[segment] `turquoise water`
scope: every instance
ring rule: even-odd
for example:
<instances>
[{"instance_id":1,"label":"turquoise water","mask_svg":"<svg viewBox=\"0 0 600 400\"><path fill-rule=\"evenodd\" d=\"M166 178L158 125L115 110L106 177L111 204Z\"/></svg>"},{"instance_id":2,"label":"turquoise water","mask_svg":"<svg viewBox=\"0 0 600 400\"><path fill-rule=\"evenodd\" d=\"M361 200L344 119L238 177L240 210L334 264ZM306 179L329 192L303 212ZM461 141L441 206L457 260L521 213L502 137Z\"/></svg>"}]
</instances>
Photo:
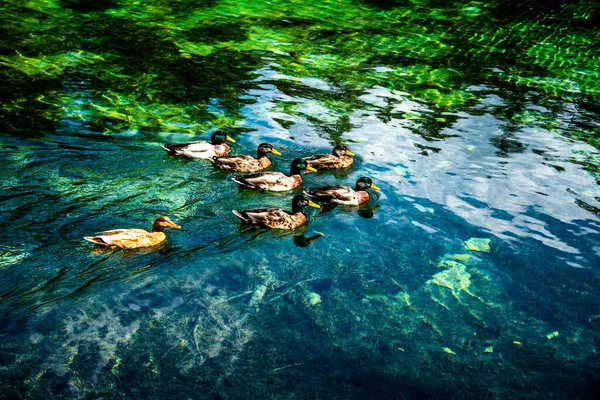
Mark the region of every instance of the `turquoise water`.
<instances>
[{"instance_id":1,"label":"turquoise water","mask_svg":"<svg viewBox=\"0 0 600 400\"><path fill-rule=\"evenodd\" d=\"M0 4L0 161L3 165L0 196L0 398L512 398L584 398L598 395L600 330L600 245L599 130L600 8L593 2L560 1L542 7L535 2L339 1L98 1L9 1ZM256 230L240 225L230 210L266 206L289 207L294 193L259 193L238 189L228 176L205 162L168 157L160 145L208 138L215 129L226 129L237 141L233 152L254 154L259 143L271 142L282 154L270 169L287 172L293 158L330 151L334 144L345 144L357 155L351 170L306 175L306 187L355 183L360 176L370 176L380 189L365 207L307 208L308 224L295 232ZM122 226L150 229L153 220L164 213L183 229L167 232L167 242L155 249L99 250L81 237Z\"/></svg>"}]
</instances>

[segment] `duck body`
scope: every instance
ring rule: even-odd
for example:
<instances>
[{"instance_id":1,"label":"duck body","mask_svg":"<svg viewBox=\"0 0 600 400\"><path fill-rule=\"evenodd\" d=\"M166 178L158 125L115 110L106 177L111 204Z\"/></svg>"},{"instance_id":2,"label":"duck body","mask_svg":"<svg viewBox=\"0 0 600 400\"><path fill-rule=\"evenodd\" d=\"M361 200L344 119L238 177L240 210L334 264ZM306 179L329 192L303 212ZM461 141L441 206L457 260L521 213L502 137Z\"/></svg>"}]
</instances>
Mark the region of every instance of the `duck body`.
<instances>
[{"instance_id":1,"label":"duck body","mask_svg":"<svg viewBox=\"0 0 600 400\"><path fill-rule=\"evenodd\" d=\"M249 155L230 155L217 157L213 157L211 161L214 167L225 171L238 172L255 172L269 167L273 164L266 154L272 153L278 155L282 154L274 150L273 146L267 143L263 143L258 148L257 159Z\"/></svg>"},{"instance_id":2,"label":"duck body","mask_svg":"<svg viewBox=\"0 0 600 400\"><path fill-rule=\"evenodd\" d=\"M235 142L232 138L228 136L226 132L222 131L217 131L212 134L210 143L206 141L198 141L181 144L166 144L161 147L166 150L169 155L200 159L210 159L213 157L223 156L229 154L231 148L225 141Z\"/></svg>"},{"instance_id":3,"label":"duck body","mask_svg":"<svg viewBox=\"0 0 600 400\"><path fill-rule=\"evenodd\" d=\"M292 201L292 212L279 208L261 208L242 210L243 211L232 210L233 214L243 223L249 224L258 227L262 227L274 229L292 230L304 225L307 221L306 215L302 211L302 207L307 206L318 208L321 206L314 203L302 195L296 195Z\"/></svg>"},{"instance_id":4,"label":"duck body","mask_svg":"<svg viewBox=\"0 0 600 400\"><path fill-rule=\"evenodd\" d=\"M210 159L213 157L223 156L229 154L230 150L230 146L227 144L214 145L205 141L199 141L183 144L166 144L162 146L170 155L179 156L190 158L205 159Z\"/></svg>"},{"instance_id":5,"label":"duck body","mask_svg":"<svg viewBox=\"0 0 600 400\"><path fill-rule=\"evenodd\" d=\"M314 188L304 191L306 195L320 202L355 206L363 204L369 201L370 196L366 189L370 188L375 190L379 190L379 188L373 184L370 178L363 177L358 180L354 189L349 186L330 186L318 188Z\"/></svg>"},{"instance_id":6,"label":"duck body","mask_svg":"<svg viewBox=\"0 0 600 400\"><path fill-rule=\"evenodd\" d=\"M272 165L271 160L266 156L255 158L249 155L228 155L230 156L213 157L211 161L216 168L226 171L237 172L253 172L268 168Z\"/></svg>"},{"instance_id":7,"label":"duck body","mask_svg":"<svg viewBox=\"0 0 600 400\"><path fill-rule=\"evenodd\" d=\"M303 212L294 213L278 208L259 208L240 211L235 210L231 211L239 218L241 222L252 225L256 227L263 227L277 229L289 230L294 229L306 223L307 219Z\"/></svg>"},{"instance_id":8,"label":"duck body","mask_svg":"<svg viewBox=\"0 0 600 400\"><path fill-rule=\"evenodd\" d=\"M239 185L245 188L256 190L280 192L291 190L299 186L302 182L302 177L298 175L287 176L280 172L261 172L239 177L231 178Z\"/></svg>"},{"instance_id":9,"label":"duck body","mask_svg":"<svg viewBox=\"0 0 600 400\"><path fill-rule=\"evenodd\" d=\"M351 152L344 146L335 146L333 150L332 154L318 154L305 158L309 165L317 170L328 169L341 169L350 167L354 161L352 157L355 154Z\"/></svg>"},{"instance_id":10,"label":"duck body","mask_svg":"<svg viewBox=\"0 0 600 400\"><path fill-rule=\"evenodd\" d=\"M316 172L316 170L308 165L306 161L299 159L294 159L290 168L290 177L281 172L260 172L244 176L240 176L232 178L236 183L242 187L255 190L282 192L283 191L288 191L296 188L302 184L302 180L301 171L304 170L312 172Z\"/></svg>"},{"instance_id":11,"label":"duck body","mask_svg":"<svg viewBox=\"0 0 600 400\"><path fill-rule=\"evenodd\" d=\"M98 245L108 247L116 247L126 249L131 249L143 247L148 247L156 245L166 240L166 236L164 232L164 228L169 228L180 229L180 226L175 224L167 217L161 216L155 221L151 232L141 229L118 229L101 232L95 236L84 237L84 239Z\"/></svg>"}]
</instances>

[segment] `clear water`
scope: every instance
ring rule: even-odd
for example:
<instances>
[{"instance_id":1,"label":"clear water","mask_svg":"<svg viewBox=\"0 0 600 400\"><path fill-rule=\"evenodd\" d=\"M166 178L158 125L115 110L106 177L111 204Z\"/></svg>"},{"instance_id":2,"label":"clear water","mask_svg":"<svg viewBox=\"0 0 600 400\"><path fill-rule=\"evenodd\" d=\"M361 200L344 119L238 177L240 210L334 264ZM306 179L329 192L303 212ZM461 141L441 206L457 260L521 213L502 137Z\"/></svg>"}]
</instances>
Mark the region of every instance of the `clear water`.
<instances>
[{"instance_id":1,"label":"clear water","mask_svg":"<svg viewBox=\"0 0 600 400\"><path fill-rule=\"evenodd\" d=\"M419 0L379 1L145 1L5 0L0 6L0 161L2 165L0 216L0 398L249 398L584 398L598 394L600 329L600 194L599 109L600 95L600 7L593 1L558 1L542 5L532 1L448 2ZM351 171L308 174L305 185L351 184L366 174L381 188L367 207L309 211L309 225L295 233L253 230L240 226L229 210L262 206L288 207L293 194L264 194L239 190L226 174L201 161L171 158L159 147L163 143L205 139L214 128L226 129L239 141L233 151L254 153L257 144L267 140L281 152L272 169L287 171L292 158L328 151L341 142L358 155ZM157 249L133 251L97 250L81 237L118 226L148 228L161 213L169 216L184 229L167 232L168 241ZM472 238L489 239L489 251L471 251L466 244ZM326 236L311 242L317 231Z\"/></svg>"}]
</instances>

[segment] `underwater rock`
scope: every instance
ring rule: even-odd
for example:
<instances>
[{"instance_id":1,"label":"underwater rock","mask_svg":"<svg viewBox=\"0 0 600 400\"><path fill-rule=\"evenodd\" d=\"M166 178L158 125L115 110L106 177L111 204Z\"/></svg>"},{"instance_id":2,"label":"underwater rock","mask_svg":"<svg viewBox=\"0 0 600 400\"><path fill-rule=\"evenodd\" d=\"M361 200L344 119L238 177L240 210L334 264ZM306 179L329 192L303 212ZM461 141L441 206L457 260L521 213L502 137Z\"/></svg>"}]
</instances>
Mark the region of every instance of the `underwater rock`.
<instances>
[{"instance_id":1,"label":"underwater rock","mask_svg":"<svg viewBox=\"0 0 600 400\"><path fill-rule=\"evenodd\" d=\"M315 306L321 303L322 301L321 297L319 294L312 292L310 292L307 296L305 300L306 304L307 304L310 306Z\"/></svg>"},{"instance_id":2,"label":"underwater rock","mask_svg":"<svg viewBox=\"0 0 600 400\"><path fill-rule=\"evenodd\" d=\"M485 252L489 252L490 250L490 244L491 240L489 239L477 238L471 238L465 242L465 248L470 251Z\"/></svg>"},{"instance_id":3,"label":"underwater rock","mask_svg":"<svg viewBox=\"0 0 600 400\"><path fill-rule=\"evenodd\" d=\"M559 333L556 331L553 332L546 335L547 339L550 340L559 336Z\"/></svg>"}]
</instances>

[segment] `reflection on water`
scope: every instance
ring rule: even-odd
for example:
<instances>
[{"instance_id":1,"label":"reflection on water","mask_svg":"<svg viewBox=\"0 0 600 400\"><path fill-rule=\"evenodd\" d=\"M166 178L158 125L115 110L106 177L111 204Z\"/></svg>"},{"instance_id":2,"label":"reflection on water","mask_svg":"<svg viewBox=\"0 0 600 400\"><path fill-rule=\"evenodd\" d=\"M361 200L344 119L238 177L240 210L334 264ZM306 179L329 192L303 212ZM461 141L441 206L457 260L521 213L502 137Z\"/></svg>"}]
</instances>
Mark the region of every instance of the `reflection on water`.
<instances>
[{"instance_id":1,"label":"reflection on water","mask_svg":"<svg viewBox=\"0 0 600 400\"><path fill-rule=\"evenodd\" d=\"M599 7L595 2L563 0L542 5L528 0L503 2L369 1L101 1L54 0L22 2L9 0L0 5L0 82L3 96L0 108L0 161L5 164L0 182L0 393L6 397L247 397L248 392L265 397L342 398L592 397L600 376L598 270L600 259L598 102L600 98ZM361 207L329 206L307 211L308 225L292 233L241 227L231 209L288 206L291 197L302 192L267 193L239 190L228 174L213 169L209 162L168 157L160 144L207 139L216 128L226 129L237 141L233 153L251 153L262 142L271 142L283 155L273 158L273 170L287 172L292 159L326 152L341 142L357 154L352 169L306 174L305 186L345 185L367 175L382 189ZM183 226L158 247L131 251L95 248L81 237L116 227L144 227L164 213Z\"/></svg>"}]
</instances>

